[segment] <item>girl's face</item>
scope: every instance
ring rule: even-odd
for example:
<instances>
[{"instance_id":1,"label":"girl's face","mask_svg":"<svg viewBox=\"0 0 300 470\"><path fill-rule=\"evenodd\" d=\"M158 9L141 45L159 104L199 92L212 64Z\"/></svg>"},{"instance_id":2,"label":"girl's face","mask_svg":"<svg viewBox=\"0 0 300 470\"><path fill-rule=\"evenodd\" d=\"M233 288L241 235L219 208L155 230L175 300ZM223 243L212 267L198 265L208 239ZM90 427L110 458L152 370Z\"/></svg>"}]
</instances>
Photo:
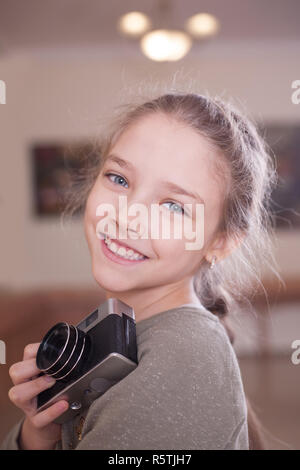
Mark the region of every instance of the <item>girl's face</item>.
<instances>
[{"instance_id":1,"label":"girl's face","mask_svg":"<svg viewBox=\"0 0 300 470\"><path fill-rule=\"evenodd\" d=\"M151 294L151 288L175 286L179 288L190 281L198 268L217 227L221 213L223 189L218 180L214 171L214 159L218 157L216 152L205 138L200 136L193 130L160 113L142 118L123 133L112 148L88 197L84 218L85 233L91 255L93 275L98 284L107 291L119 293L127 293L143 289ZM108 257L96 232L97 225L102 218L107 218L105 211L102 216L96 215L96 208L102 204L111 204L116 210L116 238L129 247L147 257L144 261L122 264ZM181 220L183 226L185 217L189 219L195 233L197 224L203 224L203 220L196 220L196 204L204 204L204 246L196 251L186 249L186 243L193 241L183 236L177 240L174 235L175 225ZM159 238L151 238L151 204L158 204L160 209L160 225L163 219L170 218L170 237L163 240L160 227ZM136 231L140 230L138 238L132 238L132 221L138 218L129 214L129 208L132 203L141 203L148 211L149 217ZM126 196L128 224L125 228L125 218L119 219L119 196ZM118 237L119 222L126 234L126 239ZM175 184L187 192L194 193L194 197L174 189ZM105 233L112 236L111 229L107 226ZM187 207L187 212L183 214L184 204L192 204Z\"/></svg>"}]
</instances>

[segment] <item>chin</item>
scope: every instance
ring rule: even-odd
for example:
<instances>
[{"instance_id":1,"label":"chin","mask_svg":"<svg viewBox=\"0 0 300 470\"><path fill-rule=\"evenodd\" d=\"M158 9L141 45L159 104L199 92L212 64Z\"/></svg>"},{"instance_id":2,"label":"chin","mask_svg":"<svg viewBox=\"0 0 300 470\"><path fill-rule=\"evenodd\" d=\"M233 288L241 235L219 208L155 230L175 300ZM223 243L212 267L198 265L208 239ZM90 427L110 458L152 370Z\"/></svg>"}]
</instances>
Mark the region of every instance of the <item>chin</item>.
<instances>
[{"instance_id":1,"label":"chin","mask_svg":"<svg viewBox=\"0 0 300 470\"><path fill-rule=\"evenodd\" d=\"M105 290L115 292L125 292L134 289L136 286L128 281L128 277L124 276L124 273L119 273L114 270L110 270L106 267L102 266L93 263L92 270L93 276L98 285Z\"/></svg>"}]
</instances>

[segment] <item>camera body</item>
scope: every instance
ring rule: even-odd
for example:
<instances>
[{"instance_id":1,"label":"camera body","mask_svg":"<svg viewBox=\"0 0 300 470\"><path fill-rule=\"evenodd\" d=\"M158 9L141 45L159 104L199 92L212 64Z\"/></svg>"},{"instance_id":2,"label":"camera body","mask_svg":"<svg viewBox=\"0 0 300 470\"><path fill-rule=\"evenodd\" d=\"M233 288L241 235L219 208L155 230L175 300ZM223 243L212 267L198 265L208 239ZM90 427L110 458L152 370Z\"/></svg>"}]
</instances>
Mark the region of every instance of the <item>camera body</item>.
<instances>
[{"instance_id":1,"label":"camera body","mask_svg":"<svg viewBox=\"0 0 300 470\"><path fill-rule=\"evenodd\" d=\"M41 376L45 373L56 378L56 383L51 387L41 392L37 397L37 412L41 411L58 401L63 399L69 401L69 407L67 411L57 418L54 422L61 424L73 418L79 410L87 407L108 389L135 369L138 365L135 318L133 309L122 301L114 298L109 298L74 327L63 322L55 325L45 335L38 350L36 360L37 367L42 371Z\"/></svg>"}]
</instances>

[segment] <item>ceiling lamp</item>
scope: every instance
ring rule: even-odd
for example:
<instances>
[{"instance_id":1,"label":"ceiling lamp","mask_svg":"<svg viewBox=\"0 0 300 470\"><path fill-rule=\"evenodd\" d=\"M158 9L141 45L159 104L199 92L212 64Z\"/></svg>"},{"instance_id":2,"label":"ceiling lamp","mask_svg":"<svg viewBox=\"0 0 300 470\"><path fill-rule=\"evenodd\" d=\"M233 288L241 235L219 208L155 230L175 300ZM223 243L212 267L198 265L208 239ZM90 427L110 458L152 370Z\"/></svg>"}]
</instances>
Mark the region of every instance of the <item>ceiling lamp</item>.
<instances>
[{"instance_id":1,"label":"ceiling lamp","mask_svg":"<svg viewBox=\"0 0 300 470\"><path fill-rule=\"evenodd\" d=\"M187 34L181 31L173 30L160 30L152 31L144 35L140 42L141 48L144 54L149 58L156 61L176 61L185 56L192 46L192 40Z\"/></svg>"},{"instance_id":2,"label":"ceiling lamp","mask_svg":"<svg viewBox=\"0 0 300 470\"><path fill-rule=\"evenodd\" d=\"M220 27L219 22L213 15L206 13L199 13L192 16L185 21L184 26L185 31L180 30L167 27L172 23L172 7L171 0L159 0L159 7L156 16L159 20L159 26L154 30L150 31L151 25L151 21L148 16L140 12L135 11L127 13L121 17L118 23L118 31L127 37L140 38L140 46L143 53L152 60L161 62L168 61L176 61L181 59L188 53L192 46L193 38L197 40L204 40L218 33Z\"/></svg>"},{"instance_id":3,"label":"ceiling lamp","mask_svg":"<svg viewBox=\"0 0 300 470\"><path fill-rule=\"evenodd\" d=\"M214 35L218 32L219 28L219 23L217 19L213 15L206 13L201 13L195 15L191 17L185 22L185 26L188 32L189 32L196 37L206 37Z\"/></svg>"},{"instance_id":4,"label":"ceiling lamp","mask_svg":"<svg viewBox=\"0 0 300 470\"><path fill-rule=\"evenodd\" d=\"M149 18L144 14L140 12L134 11L124 15L119 19L118 26L119 31L124 34L134 37L139 36L149 30L151 26L151 22Z\"/></svg>"}]
</instances>

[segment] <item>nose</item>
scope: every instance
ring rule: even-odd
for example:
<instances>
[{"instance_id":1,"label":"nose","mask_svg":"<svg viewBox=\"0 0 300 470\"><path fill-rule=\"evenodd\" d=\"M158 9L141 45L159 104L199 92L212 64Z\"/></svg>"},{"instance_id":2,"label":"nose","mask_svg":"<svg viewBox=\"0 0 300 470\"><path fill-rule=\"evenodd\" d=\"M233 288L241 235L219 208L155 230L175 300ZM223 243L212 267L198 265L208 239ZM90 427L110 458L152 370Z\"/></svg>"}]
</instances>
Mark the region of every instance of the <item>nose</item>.
<instances>
[{"instance_id":1,"label":"nose","mask_svg":"<svg viewBox=\"0 0 300 470\"><path fill-rule=\"evenodd\" d=\"M138 238L145 237L148 232L149 217L148 210L148 206L145 204L135 200L127 198L127 200L122 202L124 203L119 205L119 209L118 220L119 230L126 236L131 234L133 238L137 239Z\"/></svg>"},{"instance_id":2,"label":"nose","mask_svg":"<svg viewBox=\"0 0 300 470\"><path fill-rule=\"evenodd\" d=\"M126 220L126 216L122 215L119 212L119 220L117 220L118 230L119 234L123 233L122 237L123 236L135 239L141 238L146 232L146 228L145 223L142 222L138 216L128 216Z\"/></svg>"}]
</instances>

